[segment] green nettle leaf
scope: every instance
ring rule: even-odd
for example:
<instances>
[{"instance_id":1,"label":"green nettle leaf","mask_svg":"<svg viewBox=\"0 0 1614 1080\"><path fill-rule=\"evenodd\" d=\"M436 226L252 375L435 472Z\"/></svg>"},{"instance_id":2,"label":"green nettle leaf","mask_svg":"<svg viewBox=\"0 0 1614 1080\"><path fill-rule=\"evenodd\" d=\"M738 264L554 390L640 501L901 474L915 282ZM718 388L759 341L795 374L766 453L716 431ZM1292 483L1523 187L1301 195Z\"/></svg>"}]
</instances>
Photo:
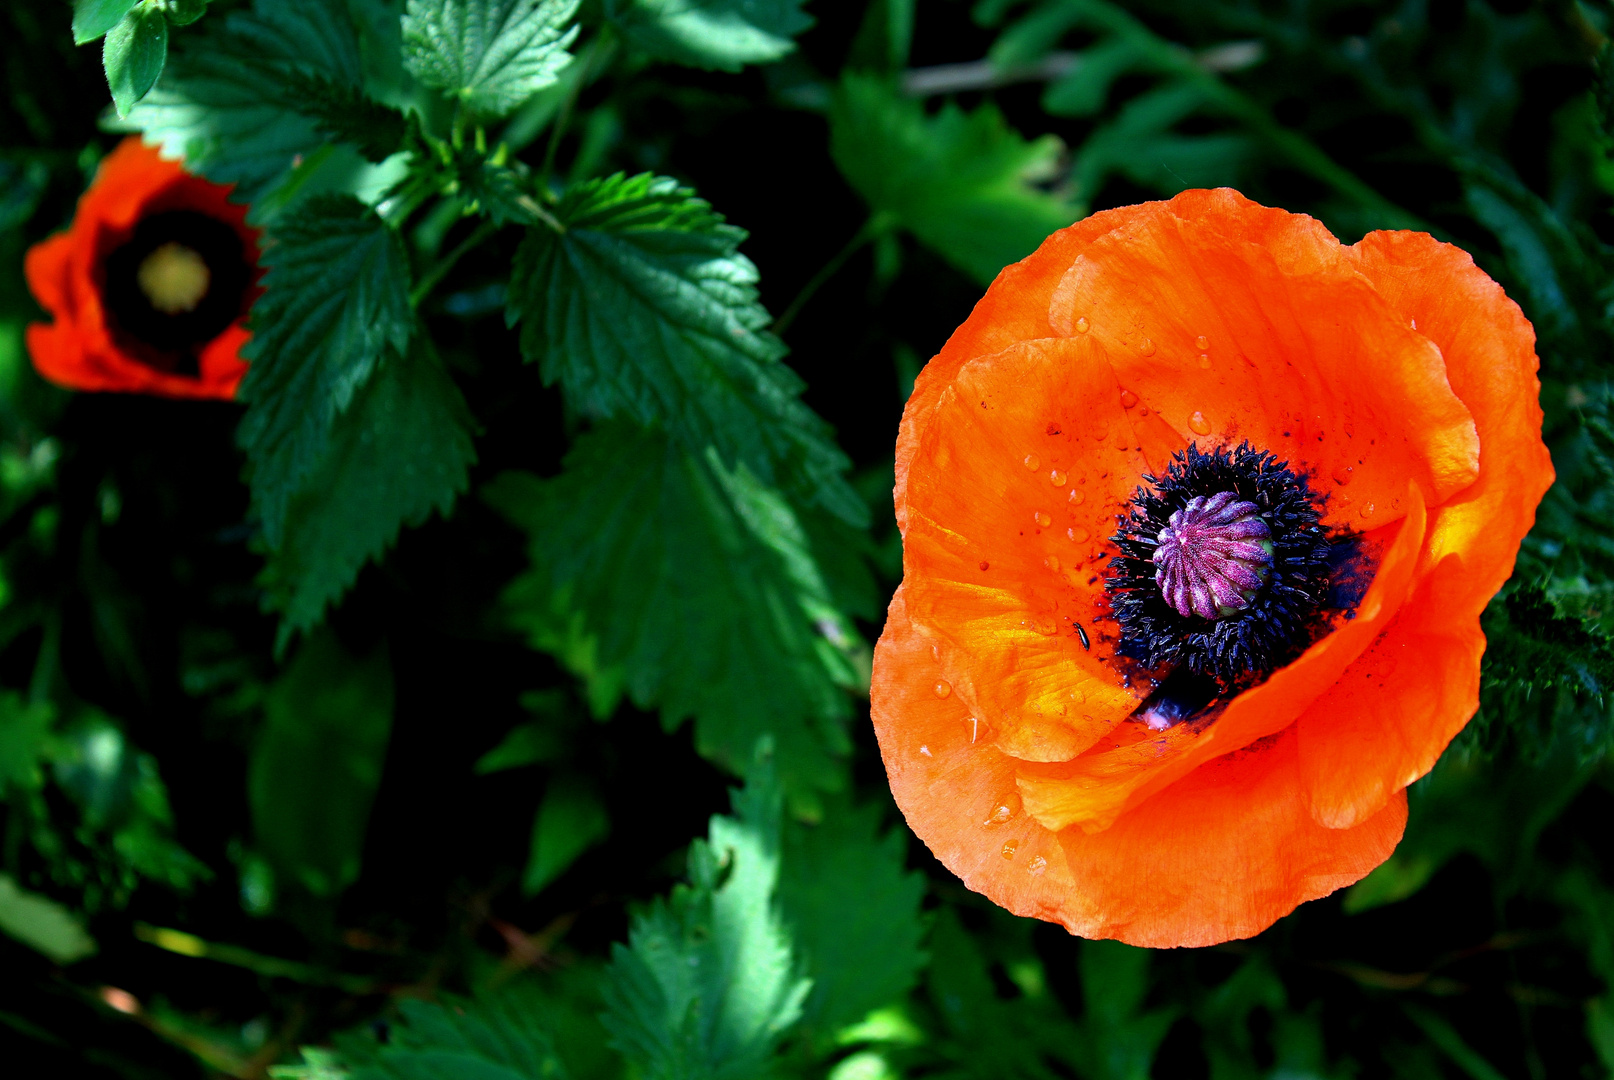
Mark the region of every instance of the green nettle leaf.
<instances>
[{"instance_id":1,"label":"green nettle leaf","mask_svg":"<svg viewBox=\"0 0 1614 1080\"><path fill-rule=\"evenodd\" d=\"M280 871L318 897L334 897L357 878L371 803L379 783L393 718L393 677L388 655L383 645L361 660L348 654L329 631L310 638L266 698L264 725L250 763L248 787L256 843Z\"/></svg>"},{"instance_id":2,"label":"green nettle leaf","mask_svg":"<svg viewBox=\"0 0 1614 1080\"><path fill-rule=\"evenodd\" d=\"M642 423L659 423L686 448L697 453L714 446L726 464L741 463L756 476L857 525L867 522L867 508L841 476L848 464L826 424L798 399L803 382L780 361L786 349L766 328L770 318L756 299L756 267L735 250L746 234L671 179L645 174L630 178L618 175L573 186L555 210L567 227L563 235L542 227L531 228L515 259L507 320L522 323L521 344L527 358L540 364L545 382L562 382L572 405L596 417L628 416Z\"/></svg>"},{"instance_id":3,"label":"green nettle leaf","mask_svg":"<svg viewBox=\"0 0 1614 1080\"><path fill-rule=\"evenodd\" d=\"M398 237L374 212L350 196L315 197L272 231L262 261L267 267L264 295L254 305L251 322L253 336L244 353L252 363L239 394L249 405L237 437L247 454L255 504L270 548L278 549L284 544L286 517L293 496L327 457L334 423L387 358L405 352L414 329L408 258Z\"/></svg>"},{"instance_id":4,"label":"green nettle leaf","mask_svg":"<svg viewBox=\"0 0 1614 1080\"><path fill-rule=\"evenodd\" d=\"M780 793L769 765L757 764L745 789L733 794L734 817L712 817L707 841L695 840L689 853L689 880L634 919L627 946L616 944L604 991L607 1009L604 1020L615 1044L647 1080L749 1080L765 1073L766 1059L781 1036L796 1022L812 983L800 976L774 898L779 871Z\"/></svg>"},{"instance_id":5,"label":"green nettle leaf","mask_svg":"<svg viewBox=\"0 0 1614 1080\"><path fill-rule=\"evenodd\" d=\"M327 77L292 71L286 75L286 91L297 94L299 111L314 122L320 131L334 139L349 143L370 163L379 163L405 149L410 131L410 121L404 114L371 98L360 87L339 83Z\"/></svg>"},{"instance_id":6,"label":"green nettle leaf","mask_svg":"<svg viewBox=\"0 0 1614 1080\"><path fill-rule=\"evenodd\" d=\"M1052 134L1028 143L1010 128L989 103L968 114L951 103L929 117L919 102L903 97L887 79L855 74L844 77L831 108L831 152L840 170L876 212L907 229L966 274L982 284L990 283L1003 267L1030 254L1051 232L1070 224L1081 214L1076 203L1035 185L1056 176L1063 145Z\"/></svg>"},{"instance_id":7,"label":"green nettle leaf","mask_svg":"<svg viewBox=\"0 0 1614 1080\"><path fill-rule=\"evenodd\" d=\"M558 1054L549 1028L556 1020L549 1002L520 984L470 1000L450 997L441 1003L407 1000L399 1002L397 1023L389 1024L386 1044L379 1044L369 1038L338 1036L338 1056L347 1066L350 1080L566 1080L571 1074ZM308 1048L302 1052L311 1065L319 1065L322 1056Z\"/></svg>"},{"instance_id":8,"label":"green nettle leaf","mask_svg":"<svg viewBox=\"0 0 1614 1080\"><path fill-rule=\"evenodd\" d=\"M476 424L461 393L427 343L418 338L408 353L388 359L331 427L324 457L286 505L282 543L272 554L265 574L271 605L283 613L279 642L318 624L327 606L341 597L367 562L381 558L403 527L419 526L434 512L448 515L458 494L467 489L469 468L477 460L471 436Z\"/></svg>"},{"instance_id":9,"label":"green nettle leaf","mask_svg":"<svg viewBox=\"0 0 1614 1080\"><path fill-rule=\"evenodd\" d=\"M776 62L795 48L794 37L812 25L813 19L802 11L802 0L606 0L607 14L633 44L656 58L707 69L737 71L746 65Z\"/></svg>"},{"instance_id":10,"label":"green nettle leaf","mask_svg":"<svg viewBox=\"0 0 1614 1080\"><path fill-rule=\"evenodd\" d=\"M531 535L532 569L512 585L505 598L516 625L529 630L536 648L552 643L554 600L561 597L597 640L599 662L622 672L632 699L643 709L659 706L668 727L693 714L699 751L736 772L743 771L759 735L772 733L791 789L839 786L838 756L848 748L842 723L850 708L845 688L858 685L861 643L831 600L800 521L786 501L742 468L730 471L714 453L688 454L659 433L611 422L578 439L560 476L550 481L515 473L503 475L485 490L486 498Z\"/></svg>"},{"instance_id":11,"label":"green nettle leaf","mask_svg":"<svg viewBox=\"0 0 1614 1080\"><path fill-rule=\"evenodd\" d=\"M309 88L328 85L353 91L364 84L358 33L346 5L316 0L257 0L251 12L235 12L223 19L209 20L202 33L182 35L159 83L129 114L129 123L172 156L182 156L188 168L217 182L237 184L237 198L255 202L292 179L307 188L311 170L323 165L338 173L361 162L352 154L345 163L328 142L319 118L332 112Z\"/></svg>"},{"instance_id":12,"label":"green nettle leaf","mask_svg":"<svg viewBox=\"0 0 1614 1080\"><path fill-rule=\"evenodd\" d=\"M127 116L134 104L147 94L163 70L168 48L168 22L160 11L152 7L142 5L130 12L106 34L103 51L103 62L108 83L118 115Z\"/></svg>"},{"instance_id":13,"label":"green nettle leaf","mask_svg":"<svg viewBox=\"0 0 1614 1080\"><path fill-rule=\"evenodd\" d=\"M523 875L522 890L525 895L535 895L572 865L583 853L606 838L610 830L610 821L601 798L590 781L580 775L555 775L549 782L535 819L529 859Z\"/></svg>"},{"instance_id":14,"label":"green nettle leaf","mask_svg":"<svg viewBox=\"0 0 1614 1080\"><path fill-rule=\"evenodd\" d=\"M926 889L923 875L905 870L906 832L898 828L881 832L878 806L853 807L846 799L831 800L821 821L811 825L790 823L785 828L779 902L814 985L804 1007L803 1025L819 1036L829 1036L880 1007L900 1000L914 983L927 958L920 946L928 924L919 909Z\"/></svg>"},{"instance_id":15,"label":"green nettle leaf","mask_svg":"<svg viewBox=\"0 0 1614 1080\"><path fill-rule=\"evenodd\" d=\"M75 45L82 45L102 37L120 22L140 0L76 0L72 26Z\"/></svg>"},{"instance_id":16,"label":"green nettle leaf","mask_svg":"<svg viewBox=\"0 0 1614 1080\"><path fill-rule=\"evenodd\" d=\"M552 85L573 57L566 51L579 32L575 24L568 29L581 0L410 0L403 21L404 58L408 69L423 83L463 101L474 113L503 117L544 87Z\"/></svg>"}]
</instances>

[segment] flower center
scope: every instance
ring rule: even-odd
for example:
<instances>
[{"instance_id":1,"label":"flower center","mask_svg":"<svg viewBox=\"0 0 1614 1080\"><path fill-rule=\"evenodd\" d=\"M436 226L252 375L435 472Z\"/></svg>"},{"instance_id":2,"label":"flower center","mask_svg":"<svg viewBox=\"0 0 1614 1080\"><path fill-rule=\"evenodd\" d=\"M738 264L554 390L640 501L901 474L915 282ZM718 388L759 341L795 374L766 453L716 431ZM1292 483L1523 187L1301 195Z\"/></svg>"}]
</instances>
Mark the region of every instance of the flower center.
<instances>
[{"instance_id":1,"label":"flower center","mask_svg":"<svg viewBox=\"0 0 1614 1080\"><path fill-rule=\"evenodd\" d=\"M1234 492L1225 490L1209 496L1195 496L1181 509L1173 512L1157 536L1158 546L1150 559L1157 567L1154 577L1166 602L1183 617L1193 615L1212 620L1231 615L1248 607L1270 572L1273 548L1270 531L1254 504L1239 499Z\"/></svg>"},{"instance_id":2,"label":"flower center","mask_svg":"<svg viewBox=\"0 0 1614 1080\"><path fill-rule=\"evenodd\" d=\"M209 289L212 275L204 259L193 249L177 242L167 242L156 248L139 265L136 276L138 284L153 308L167 316L194 311Z\"/></svg>"}]
</instances>

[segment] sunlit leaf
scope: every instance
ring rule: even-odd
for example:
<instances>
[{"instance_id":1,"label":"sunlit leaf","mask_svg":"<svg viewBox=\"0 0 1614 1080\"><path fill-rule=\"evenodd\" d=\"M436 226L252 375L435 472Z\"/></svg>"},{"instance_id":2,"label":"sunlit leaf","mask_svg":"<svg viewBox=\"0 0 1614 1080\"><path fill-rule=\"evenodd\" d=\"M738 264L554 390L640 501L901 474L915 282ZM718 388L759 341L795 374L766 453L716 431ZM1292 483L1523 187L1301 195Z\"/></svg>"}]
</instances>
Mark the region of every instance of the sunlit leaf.
<instances>
[{"instance_id":1,"label":"sunlit leaf","mask_svg":"<svg viewBox=\"0 0 1614 1080\"><path fill-rule=\"evenodd\" d=\"M812 24L812 18L802 11L803 0L606 0L608 14L633 44L656 58L701 68L737 71L747 64L766 64L780 59L795 48L793 38Z\"/></svg>"},{"instance_id":2,"label":"sunlit leaf","mask_svg":"<svg viewBox=\"0 0 1614 1080\"><path fill-rule=\"evenodd\" d=\"M403 18L404 57L409 70L426 85L441 89L476 112L492 116L505 115L557 79L559 71L572 59L567 49L579 31L571 24L580 0L410 0Z\"/></svg>"}]
</instances>

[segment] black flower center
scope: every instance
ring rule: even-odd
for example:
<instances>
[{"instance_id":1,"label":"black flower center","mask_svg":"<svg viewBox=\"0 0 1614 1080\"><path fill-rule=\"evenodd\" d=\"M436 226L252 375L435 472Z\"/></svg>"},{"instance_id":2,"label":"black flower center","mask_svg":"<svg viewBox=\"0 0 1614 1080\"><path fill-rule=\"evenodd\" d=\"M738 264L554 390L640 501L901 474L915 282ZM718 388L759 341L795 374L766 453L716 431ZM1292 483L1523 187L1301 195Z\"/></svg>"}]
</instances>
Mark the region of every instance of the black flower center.
<instances>
[{"instance_id":1,"label":"black flower center","mask_svg":"<svg viewBox=\"0 0 1614 1080\"><path fill-rule=\"evenodd\" d=\"M229 224L195 211L171 211L151 215L139 221L131 238L108 255L104 264L103 299L117 341L143 363L171 373L197 375L197 353L243 313L252 272L239 234Z\"/></svg>"},{"instance_id":2,"label":"black flower center","mask_svg":"<svg viewBox=\"0 0 1614 1080\"><path fill-rule=\"evenodd\" d=\"M1305 478L1266 452L1245 445L1204 454L1193 446L1175 456L1164 477L1145 476L1112 539L1120 551L1111 560L1105 588L1120 631L1118 654L1134 659L1161 681L1161 688L1186 687L1194 709L1257 683L1297 657L1359 599L1360 589L1353 568L1357 546L1353 536L1330 535L1321 523L1320 501ZM1169 712L1176 704L1155 704Z\"/></svg>"}]
</instances>

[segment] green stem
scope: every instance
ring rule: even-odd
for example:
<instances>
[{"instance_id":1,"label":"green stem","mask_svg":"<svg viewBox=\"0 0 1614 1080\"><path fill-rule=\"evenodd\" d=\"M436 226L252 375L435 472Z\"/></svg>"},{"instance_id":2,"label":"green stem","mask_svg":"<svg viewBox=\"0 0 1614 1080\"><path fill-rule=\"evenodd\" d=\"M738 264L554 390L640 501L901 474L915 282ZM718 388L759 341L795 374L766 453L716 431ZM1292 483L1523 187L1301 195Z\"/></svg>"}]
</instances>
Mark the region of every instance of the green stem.
<instances>
[{"instance_id":1,"label":"green stem","mask_svg":"<svg viewBox=\"0 0 1614 1080\"><path fill-rule=\"evenodd\" d=\"M576 62L580 67L577 75L569 87L560 109L553 123L543 162L537 176L537 187L540 192L548 192L548 184L557 156L560 143L568 127L577 102L589 82L596 55L608 55L612 44L610 40L610 26L604 25L580 54Z\"/></svg>"},{"instance_id":2,"label":"green stem","mask_svg":"<svg viewBox=\"0 0 1614 1080\"><path fill-rule=\"evenodd\" d=\"M858 250L892 227L892 223L887 214L881 213L872 216L835 256L831 258L800 290L781 315L775 320L770 329L777 335L783 335L794 320L816 292L835 275Z\"/></svg>"},{"instance_id":3,"label":"green stem","mask_svg":"<svg viewBox=\"0 0 1614 1080\"><path fill-rule=\"evenodd\" d=\"M491 221L484 221L446 256L441 259L424 274L411 291L410 300L412 308L418 308L427 295L435 288L460 259L492 235L499 228Z\"/></svg>"}]
</instances>

